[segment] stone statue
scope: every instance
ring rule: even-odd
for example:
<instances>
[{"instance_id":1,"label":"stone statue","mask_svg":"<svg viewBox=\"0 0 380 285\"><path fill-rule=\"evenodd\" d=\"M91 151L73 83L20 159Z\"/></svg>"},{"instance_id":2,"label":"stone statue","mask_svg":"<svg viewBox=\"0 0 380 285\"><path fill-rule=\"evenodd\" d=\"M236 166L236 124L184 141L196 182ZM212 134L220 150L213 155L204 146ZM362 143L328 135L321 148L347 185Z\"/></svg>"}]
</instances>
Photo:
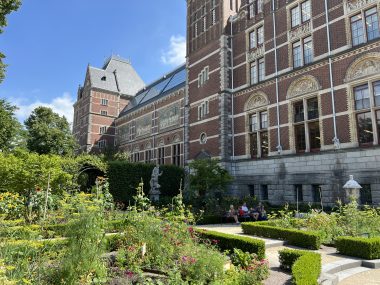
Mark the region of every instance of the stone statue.
<instances>
[{"instance_id":1,"label":"stone statue","mask_svg":"<svg viewBox=\"0 0 380 285\"><path fill-rule=\"evenodd\" d=\"M161 193L160 190L161 187L158 182L159 176L160 176L164 173L162 171L160 174L159 165L156 165L153 170L151 175L150 186L151 187L150 192L150 200L153 201L158 201Z\"/></svg>"}]
</instances>

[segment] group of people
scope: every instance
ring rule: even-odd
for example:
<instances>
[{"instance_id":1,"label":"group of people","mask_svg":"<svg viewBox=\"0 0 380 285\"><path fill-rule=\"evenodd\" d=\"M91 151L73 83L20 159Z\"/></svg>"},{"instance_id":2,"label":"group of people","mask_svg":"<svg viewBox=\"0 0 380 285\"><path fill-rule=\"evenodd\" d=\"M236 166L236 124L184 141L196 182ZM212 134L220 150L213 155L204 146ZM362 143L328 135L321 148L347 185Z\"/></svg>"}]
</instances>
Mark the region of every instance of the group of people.
<instances>
[{"instance_id":1,"label":"group of people","mask_svg":"<svg viewBox=\"0 0 380 285\"><path fill-rule=\"evenodd\" d=\"M230 205L230 208L227 214L227 217L230 217L234 219L235 223L239 223L239 218L244 219L251 219L255 221L262 220L266 220L267 218L266 212L264 206L260 201L257 207L251 208L249 209L246 204L247 203L243 203L243 205L238 207L238 210L235 209L233 205Z\"/></svg>"}]
</instances>

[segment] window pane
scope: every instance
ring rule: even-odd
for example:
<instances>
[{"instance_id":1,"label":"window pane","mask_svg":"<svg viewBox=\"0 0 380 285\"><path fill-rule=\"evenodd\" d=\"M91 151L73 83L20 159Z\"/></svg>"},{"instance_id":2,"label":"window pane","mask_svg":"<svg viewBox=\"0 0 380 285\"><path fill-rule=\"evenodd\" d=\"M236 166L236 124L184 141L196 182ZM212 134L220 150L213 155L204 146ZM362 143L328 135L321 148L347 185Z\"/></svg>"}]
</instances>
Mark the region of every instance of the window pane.
<instances>
[{"instance_id":1,"label":"window pane","mask_svg":"<svg viewBox=\"0 0 380 285\"><path fill-rule=\"evenodd\" d=\"M372 143L373 141L373 132L371 115L370 111L366 113L362 113L357 115L358 135L359 144L365 144Z\"/></svg>"},{"instance_id":2,"label":"window pane","mask_svg":"<svg viewBox=\"0 0 380 285\"><path fill-rule=\"evenodd\" d=\"M360 203L364 205L365 204L371 205L372 204L372 200L371 185L369 184L362 184L362 189L360 191Z\"/></svg>"},{"instance_id":3,"label":"window pane","mask_svg":"<svg viewBox=\"0 0 380 285\"><path fill-rule=\"evenodd\" d=\"M320 185L312 185L312 192L313 202L317 203L321 202L321 189Z\"/></svg>"},{"instance_id":4,"label":"window pane","mask_svg":"<svg viewBox=\"0 0 380 285\"><path fill-rule=\"evenodd\" d=\"M307 99L308 115L308 120L317 119L319 116L318 104L318 100L317 98L313 98L308 100Z\"/></svg>"},{"instance_id":5,"label":"window pane","mask_svg":"<svg viewBox=\"0 0 380 285\"><path fill-rule=\"evenodd\" d=\"M257 83L257 68L256 63L251 63L250 72L250 77L251 85Z\"/></svg>"},{"instance_id":6,"label":"window pane","mask_svg":"<svg viewBox=\"0 0 380 285\"><path fill-rule=\"evenodd\" d=\"M259 13L263 12L263 0L257 0L257 13Z\"/></svg>"},{"instance_id":7,"label":"window pane","mask_svg":"<svg viewBox=\"0 0 380 285\"><path fill-rule=\"evenodd\" d=\"M302 22L306 22L306 21L310 20L311 14L311 9L310 2L309 0L304 2L303 2L301 6L302 12Z\"/></svg>"},{"instance_id":8,"label":"window pane","mask_svg":"<svg viewBox=\"0 0 380 285\"><path fill-rule=\"evenodd\" d=\"M267 129L268 127L268 117L267 112L261 112L260 115L261 125L261 129Z\"/></svg>"},{"instance_id":9,"label":"window pane","mask_svg":"<svg viewBox=\"0 0 380 285\"><path fill-rule=\"evenodd\" d=\"M304 40L304 64L308 64L312 63L313 59L312 41L311 37L309 37Z\"/></svg>"},{"instance_id":10,"label":"window pane","mask_svg":"<svg viewBox=\"0 0 380 285\"><path fill-rule=\"evenodd\" d=\"M375 103L376 106L380 106L380 81L378 81L373 84L374 95Z\"/></svg>"},{"instance_id":11,"label":"window pane","mask_svg":"<svg viewBox=\"0 0 380 285\"><path fill-rule=\"evenodd\" d=\"M251 118L251 132L254 132L258 130L258 126L257 117L256 115L252 115Z\"/></svg>"},{"instance_id":12,"label":"window pane","mask_svg":"<svg viewBox=\"0 0 380 285\"><path fill-rule=\"evenodd\" d=\"M362 19L361 15L358 15L351 18L351 27L352 39L352 43L354 46L359 44L364 43L365 39L364 38L364 31Z\"/></svg>"},{"instance_id":13,"label":"window pane","mask_svg":"<svg viewBox=\"0 0 380 285\"><path fill-rule=\"evenodd\" d=\"M265 68L264 59L260 59L259 62L259 68L258 77L258 81L263 81L265 76Z\"/></svg>"},{"instance_id":14,"label":"window pane","mask_svg":"<svg viewBox=\"0 0 380 285\"><path fill-rule=\"evenodd\" d=\"M309 123L309 133L310 149L313 150L319 150L321 146L319 123L320 122L312 122L314 123Z\"/></svg>"},{"instance_id":15,"label":"window pane","mask_svg":"<svg viewBox=\"0 0 380 285\"><path fill-rule=\"evenodd\" d=\"M301 101L294 104L294 122L300 122L304 121L304 110L303 101Z\"/></svg>"},{"instance_id":16,"label":"window pane","mask_svg":"<svg viewBox=\"0 0 380 285\"><path fill-rule=\"evenodd\" d=\"M266 201L268 200L268 185L260 185L260 188L261 200Z\"/></svg>"},{"instance_id":17,"label":"window pane","mask_svg":"<svg viewBox=\"0 0 380 285\"><path fill-rule=\"evenodd\" d=\"M251 157L253 158L257 158L258 154L257 136L257 133L255 133L251 135L251 144L250 148L251 152Z\"/></svg>"},{"instance_id":18,"label":"window pane","mask_svg":"<svg viewBox=\"0 0 380 285\"><path fill-rule=\"evenodd\" d=\"M249 17L252 18L256 15L255 14L254 4L250 4L249 7Z\"/></svg>"},{"instance_id":19,"label":"window pane","mask_svg":"<svg viewBox=\"0 0 380 285\"><path fill-rule=\"evenodd\" d=\"M251 49L256 47L256 32L254 31L250 33L250 47Z\"/></svg>"},{"instance_id":20,"label":"window pane","mask_svg":"<svg viewBox=\"0 0 380 285\"><path fill-rule=\"evenodd\" d=\"M366 22L367 36L368 40L371 40L379 37L379 24L378 15L376 9L377 8L374 8L367 11L366 12Z\"/></svg>"},{"instance_id":21,"label":"window pane","mask_svg":"<svg viewBox=\"0 0 380 285\"><path fill-rule=\"evenodd\" d=\"M293 67L296 68L302 66L301 48L302 47L298 44L295 44L294 46L293 44Z\"/></svg>"},{"instance_id":22,"label":"window pane","mask_svg":"<svg viewBox=\"0 0 380 285\"><path fill-rule=\"evenodd\" d=\"M259 27L257 30L257 43L258 45L262 45L264 42L264 32L263 27Z\"/></svg>"},{"instance_id":23,"label":"window pane","mask_svg":"<svg viewBox=\"0 0 380 285\"><path fill-rule=\"evenodd\" d=\"M300 24L300 13L298 5L297 7L293 8L291 11L291 26L294 27Z\"/></svg>"},{"instance_id":24,"label":"window pane","mask_svg":"<svg viewBox=\"0 0 380 285\"><path fill-rule=\"evenodd\" d=\"M306 147L305 130L304 124L300 124L302 125L296 125L295 128L295 134L296 146L296 150L297 152L301 152L305 151Z\"/></svg>"},{"instance_id":25,"label":"window pane","mask_svg":"<svg viewBox=\"0 0 380 285\"><path fill-rule=\"evenodd\" d=\"M355 101L355 106L356 110L358 110L370 108L369 89L367 84L365 85L359 86L355 88L354 87Z\"/></svg>"},{"instance_id":26,"label":"window pane","mask_svg":"<svg viewBox=\"0 0 380 285\"><path fill-rule=\"evenodd\" d=\"M295 185L295 201L297 201L302 202L303 200L303 194L302 185Z\"/></svg>"},{"instance_id":27,"label":"window pane","mask_svg":"<svg viewBox=\"0 0 380 285\"><path fill-rule=\"evenodd\" d=\"M262 132L260 133L261 147L261 156L264 157L268 156L269 149L268 132Z\"/></svg>"}]
</instances>

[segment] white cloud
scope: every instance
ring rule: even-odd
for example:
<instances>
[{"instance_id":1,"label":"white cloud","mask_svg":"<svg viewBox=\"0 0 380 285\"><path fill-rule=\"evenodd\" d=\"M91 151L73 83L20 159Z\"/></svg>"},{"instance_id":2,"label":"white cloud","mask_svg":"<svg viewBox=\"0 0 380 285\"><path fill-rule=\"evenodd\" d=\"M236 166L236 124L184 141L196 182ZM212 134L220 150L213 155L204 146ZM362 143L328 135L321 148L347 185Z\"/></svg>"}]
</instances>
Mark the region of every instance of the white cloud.
<instances>
[{"instance_id":1,"label":"white cloud","mask_svg":"<svg viewBox=\"0 0 380 285\"><path fill-rule=\"evenodd\" d=\"M164 51L162 54L161 59L162 63L166 64L167 65L177 66L182 64L185 62L186 52L186 38L182 36L171 36L170 40L170 44L168 50Z\"/></svg>"},{"instance_id":2,"label":"white cloud","mask_svg":"<svg viewBox=\"0 0 380 285\"><path fill-rule=\"evenodd\" d=\"M26 120L34 109L40 106L48 107L52 109L56 113L57 113L61 116L65 116L69 123L71 124L73 120L73 108L74 100L69 92L65 92L63 95L52 99L50 103L42 102L38 100L30 104L26 104L24 100L20 99L12 100L14 104L16 104L19 109L16 112L16 116L22 124Z\"/></svg>"}]
</instances>

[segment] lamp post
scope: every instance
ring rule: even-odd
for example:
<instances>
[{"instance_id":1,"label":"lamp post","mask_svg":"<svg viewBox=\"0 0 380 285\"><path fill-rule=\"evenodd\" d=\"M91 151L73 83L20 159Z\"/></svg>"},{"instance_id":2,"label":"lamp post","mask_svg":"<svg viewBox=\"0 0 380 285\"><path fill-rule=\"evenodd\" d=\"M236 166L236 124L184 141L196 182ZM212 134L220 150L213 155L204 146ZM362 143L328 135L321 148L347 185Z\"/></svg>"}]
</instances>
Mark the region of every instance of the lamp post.
<instances>
[{"instance_id":1,"label":"lamp post","mask_svg":"<svg viewBox=\"0 0 380 285\"><path fill-rule=\"evenodd\" d=\"M361 185L356 181L354 179L353 175L349 175L350 178L343 187L346 191L346 197L348 201L350 200L357 201L360 195L360 189L362 189Z\"/></svg>"}]
</instances>

